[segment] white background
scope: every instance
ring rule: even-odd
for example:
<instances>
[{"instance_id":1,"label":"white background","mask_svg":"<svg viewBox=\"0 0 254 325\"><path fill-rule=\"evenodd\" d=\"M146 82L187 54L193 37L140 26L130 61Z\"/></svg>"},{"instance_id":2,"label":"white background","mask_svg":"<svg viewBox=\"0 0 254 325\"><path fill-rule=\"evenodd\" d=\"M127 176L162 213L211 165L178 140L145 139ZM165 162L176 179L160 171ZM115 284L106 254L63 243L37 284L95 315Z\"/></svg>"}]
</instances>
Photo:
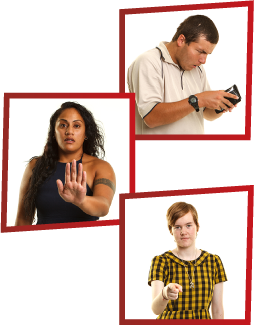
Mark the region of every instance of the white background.
<instances>
[{"instance_id":1,"label":"white background","mask_svg":"<svg viewBox=\"0 0 254 325\"><path fill-rule=\"evenodd\" d=\"M126 252L125 282L126 316L127 319L153 319L156 317L150 308L152 300L152 291L150 286L148 286L148 276L151 263L154 256L163 254L163 253L176 247L173 236L169 232L167 224L166 215L167 210L173 203L183 201L191 204L197 209L200 227L196 241L196 246L201 249L213 254L219 255L223 263L227 275L228 281L224 285L224 297L225 319L245 319L245 289L246 267L246 247L247 225L247 192L238 192L236 193L226 193L210 194L134 199L126 200L126 240L125 238ZM235 285L237 282L237 308L232 308L235 302ZM135 211L143 211L139 218L135 218ZM236 252L242 252L237 255L236 259Z\"/></svg>"},{"instance_id":2,"label":"white background","mask_svg":"<svg viewBox=\"0 0 254 325\"><path fill-rule=\"evenodd\" d=\"M129 124L129 99L82 99L69 98L65 99L10 99L10 106L9 143L8 187L7 226L14 226L16 217L19 194L19 186L28 160L34 156L39 156L42 154L47 138L50 117L64 102L69 101L77 102L91 111L96 121L103 131L105 136L105 160L111 164L117 177L117 181L116 192L108 215L100 220L118 219L119 213L119 193L124 193L129 191ZM115 123L114 119L119 115L119 110L121 110L121 116L126 123ZM117 136L120 132L124 132L121 137Z\"/></svg>"},{"instance_id":3,"label":"white background","mask_svg":"<svg viewBox=\"0 0 254 325\"><path fill-rule=\"evenodd\" d=\"M205 15L213 20L219 32L219 41L211 55L208 55L206 63L204 66L211 89L216 90L220 89L225 90L236 84L242 97L242 100L232 114L225 114L216 121L210 122L205 120L205 134L245 134L245 113L246 79L247 27L247 7L242 8L233 8L201 10L156 13L127 15L126 20L126 56L125 61L126 75L129 66L141 53L154 48L162 41L170 41L174 35L179 24L188 17L192 15ZM126 91L128 91L127 82L126 84Z\"/></svg>"}]
</instances>

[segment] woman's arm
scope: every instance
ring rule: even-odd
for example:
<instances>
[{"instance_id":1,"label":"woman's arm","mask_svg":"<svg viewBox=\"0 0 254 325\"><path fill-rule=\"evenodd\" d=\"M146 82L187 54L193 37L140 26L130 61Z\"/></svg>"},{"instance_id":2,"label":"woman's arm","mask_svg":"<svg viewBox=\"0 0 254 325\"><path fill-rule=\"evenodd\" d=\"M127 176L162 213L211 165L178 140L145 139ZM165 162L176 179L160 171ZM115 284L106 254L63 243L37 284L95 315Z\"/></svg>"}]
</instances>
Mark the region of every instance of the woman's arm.
<instances>
[{"instance_id":1,"label":"woman's arm","mask_svg":"<svg viewBox=\"0 0 254 325\"><path fill-rule=\"evenodd\" d=\"M151 282L152 292L152 307L151 305L152 310L155 315L158 315L162 313L166 307L168 303L168 300L163 300L162 293L162 289L164 288L164 284L162 281L156 280Z\"/></svg>"},{"instance_id":2,"label":"woman's arm","mask_svg":"<svg viewBox=\"0 0 254 325\"><path fill-rule=\"evenodd\" d=\"M31 225L32 223L30 220L30 218L25 218L25 214L24 203L23 199L28 189L29 185L29 181L32 174L32 171L34 167L37 160L38 159L33 159L27 166L23 175L23 176L20 187L19 198L17 214L15 224L15 226Z\"/></svg>"},{"instance_id":3,"label":"woman's arm","mask_svg":"<svg viewBox=\"0 0 254 325\"><path fill-rule=\"evenodd\" d=\"M114 172L112 168L108 163L104 161L98 160L96 167L95 177L93 183L93 196L86 196L86 174L83 170L82 164L79 164L78 168L78 172L76 172L76 161L74 160L70 171L70 164L66 164L66 178L65 185L59 180L57 180L57 183L59 194L66 202L69 202L74 204L87 214L94 216L101 217L107 215L114 195L115 189L115 185L116 181Z\"/></svg>"},{"instance_id":4,"label":"woman's arm","mask_svg":"<svg viewBox=\"0 0 254 325\"><path fill-rule=\"evenodd\" d=\"M92 191L93 189L93 196L86 196L82 203L79 207L86 213L90 215L95 216L102 217L107 215L114 196L115 191L116 187L116 180L114 171L110 164L102 160L98 160L96 170Z\"/></svg>"},{"instance_id":5,"label":"woman's arm","mask_svg":"<svg viewBox=\"0 0 254 325\"><path fill-rule=\"evenodd\" d=\"M223 299L223 282L221 282L216 284L215 285L213 295L211 308L212 312L212 319L224 319Z\"/></svg>"},{"instance_id":6,"label":"woman's arm","mask_svg":"<svg viewBox=\"0 0 254 325\"><path fill-rule=\"evenodd\" d=\"M152 304L151 308L155 315L159 315L163 312L167 305L169 300L176 300L178 297L178 291L182 292L182 288L179 284L173 283L168 284L165 288L163 282L159 280L156 280L151 282L152 290ZM163 294L162 292L163 289Z\"/></svg>"}]
</instances>

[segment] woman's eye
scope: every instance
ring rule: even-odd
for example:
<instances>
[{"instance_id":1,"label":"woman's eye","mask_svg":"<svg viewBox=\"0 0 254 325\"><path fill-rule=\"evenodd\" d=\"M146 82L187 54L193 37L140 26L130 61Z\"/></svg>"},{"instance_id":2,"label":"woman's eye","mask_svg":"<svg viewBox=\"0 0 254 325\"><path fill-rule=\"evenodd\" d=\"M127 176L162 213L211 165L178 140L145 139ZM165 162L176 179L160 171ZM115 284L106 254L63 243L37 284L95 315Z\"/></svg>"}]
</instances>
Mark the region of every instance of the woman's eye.
<instances>
[{"instance_id":1,"label":"woman's eye","mask_svg":"<svg viewBox=\"0 0 254 325\"><path fill-rule=\"evenodd\" d=\"M60 124L60 127L65 127L67 125L65 124Z\"/></svg>"},{"instance_id":2,"label":"woman's eye","mask_svg":"<svg viewBox=\"0 0 254 325\"><path fill-rule=\"evenodd\" d=\"M73 125L78 128L76 129L80 128L80 125L78 124ZM60 127L66 126L66 124L60 124Z\"/></svg>"}]
</instances>

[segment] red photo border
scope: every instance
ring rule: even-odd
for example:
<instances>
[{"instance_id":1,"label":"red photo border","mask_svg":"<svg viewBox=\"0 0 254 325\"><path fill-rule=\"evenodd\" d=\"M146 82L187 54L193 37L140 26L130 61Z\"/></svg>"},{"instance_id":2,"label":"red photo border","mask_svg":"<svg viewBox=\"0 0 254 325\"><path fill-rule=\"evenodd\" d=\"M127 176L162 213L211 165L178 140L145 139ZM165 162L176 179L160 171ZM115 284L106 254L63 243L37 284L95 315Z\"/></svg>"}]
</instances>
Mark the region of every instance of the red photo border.
<instances>
[{"instance_id":1,"label":"red photo border","mask_svg":"<svg viewBox=\"0 0 254 325\"><path fill-rule=\"evenodd\" d=\"M125 319L125 201L131 199L161 197L174 196L191 195L206 194L219 193L248 192L247 233L247 247L246 276L245 305L245 319L233 320L213 320L218 324L223 324L227 323L238 325L249 325L251 321L251 291L252 269L252 248L253 226L253 204L254 186L250 185L246 186L224 187L192 189L170 191L133 193L134 194L120 194L120 222L119 241L120 245L119 256L119 290L119 311L120 325L145 325L155 323L156 325L159 320L155 319L150 320L144 319ZM174 320L174 323L178 322L182 324L187 320ZM198 320L188 320L188 324L193 324ZM168 322L172 323L172 320L163 320L163 322ZM210 320L201 320L204 322L210 323Z\"/></svg>"},{"instance_id":2,"label":"red photo border","mask_svg":"<svg viewBox=\"0 0 254 325\"><path fill-rule=\"evenodd\" d=\"M130 173L129 182L129 192L135 192L135 114L135 98L134 94L116 93L4 93L3 134L2 168L2 191L1 214L1 232L12 232L57 229L106 226L119 225L119 219L82 222L56 224L40 225L18 226L7 226L7 202L8 180L8 166L9 134L9 115L10 99L38 99L69 98L109 99L129 99L129 117L130 121L129 130L129 175Z\"/></svg>"},{"instance_id":3,"label":"red photo border","mask_svg":"<svg viewBox=\"0 0 254 325\"><path fill-rule=\"evenodd\" d=\"M247 52L246 97L245 133L246 134L219 134L211 135L207 134L201 135L151 135L135 135L136 140L251 140L251 108L252 86L252 55L253 33L253 1L240 1L238 2L223 2L219 3L197 4L187 5L171 6L153 7L141 8L121 9L119 12L119 91L124 93L125 91L125 37L125 16L128 15L165 12L194 10L213 9L227 8L248 7L248 20L247 43Z\"/></svg>"}]
</instances>

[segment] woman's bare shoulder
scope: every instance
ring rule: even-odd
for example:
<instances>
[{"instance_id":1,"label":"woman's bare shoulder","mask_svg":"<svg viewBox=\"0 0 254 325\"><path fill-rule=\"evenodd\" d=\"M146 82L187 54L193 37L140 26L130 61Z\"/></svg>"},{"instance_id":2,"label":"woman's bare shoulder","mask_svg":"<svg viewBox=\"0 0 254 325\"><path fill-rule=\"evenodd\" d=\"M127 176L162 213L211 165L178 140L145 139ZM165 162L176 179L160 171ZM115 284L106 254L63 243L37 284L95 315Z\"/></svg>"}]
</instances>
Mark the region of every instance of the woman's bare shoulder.
<instances>
[{"instance_id":1,"label":"woman's bare shoulder","mask_svg":"<svg viewBox=\"0 0 254 325\"><path fill-rule=\"evenodd\" d=\"M36 157L38 156L31 158L28 164L27 165L29 168L30 169L32 170L35 166L40 157Z\"/></svg>"},{"instance_id":2,"label":"woman's bare shoulder","mask_svg":"<svg viewBox=\"0 0 254 325\"><path fill-rule=\"evenodd\" d=\"M87 155L86 155L84 160L83 158L83 165L91 165L89 166L96 170L99 169L113 170L112 166L106 161L96 157Z\"/></svg>"}]
</instances>

